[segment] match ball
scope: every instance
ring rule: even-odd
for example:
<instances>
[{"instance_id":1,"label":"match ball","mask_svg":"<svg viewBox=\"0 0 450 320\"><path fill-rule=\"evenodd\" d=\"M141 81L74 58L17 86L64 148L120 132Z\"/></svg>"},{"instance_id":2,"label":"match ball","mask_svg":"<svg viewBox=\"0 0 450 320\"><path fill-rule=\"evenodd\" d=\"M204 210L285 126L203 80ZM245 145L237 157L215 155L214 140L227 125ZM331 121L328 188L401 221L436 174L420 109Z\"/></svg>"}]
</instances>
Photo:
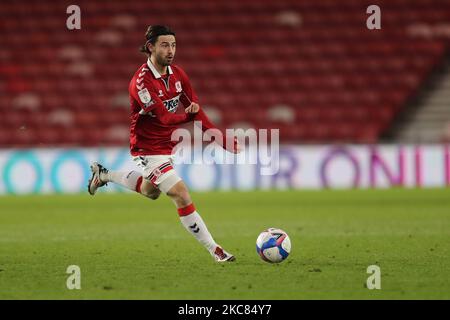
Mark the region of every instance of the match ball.
<instances>
[{"instance_id":1,"label":"match ball","mask_svg":"<svg viewBox=\"0 0 450 320\"><path fill-rule=\"evenodd\" d=\"M291 242L289 237L287 233L280 229L274 228L270 228L262 232L261 232L256 241L256 249L258 254L262 260L271 263L279 263L286 259L289 255L291 250Z\"/></svg>"}]
</instances>

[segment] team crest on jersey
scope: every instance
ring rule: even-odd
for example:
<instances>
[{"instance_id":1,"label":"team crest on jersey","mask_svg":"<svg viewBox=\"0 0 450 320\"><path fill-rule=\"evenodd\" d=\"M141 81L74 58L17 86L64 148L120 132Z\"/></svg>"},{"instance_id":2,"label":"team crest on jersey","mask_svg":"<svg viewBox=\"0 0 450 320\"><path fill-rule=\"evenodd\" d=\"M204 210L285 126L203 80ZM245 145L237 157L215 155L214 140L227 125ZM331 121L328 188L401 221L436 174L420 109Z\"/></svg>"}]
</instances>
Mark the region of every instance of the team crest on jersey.
<instances>
[{"instance_id":1,"label":"team crest on jersey","mask_svg":"<svg viewBox=\"0 0 450 320\"><path fill-rule=\"evenodd\" d=\"M182 91L182 86L180 81L176 81L175 84L176 92L178 93Z\"/></svg>"},{"instance_id":2,"label":"team crest on jersey","mask_svg":"<svg viewBox=\"0 0 450 320\"><path fill-rule=\"evenodd\" d=\"M140 99L143 104L148 104L152 102L151 96L147 89L148 88L141 89L143 90L138 91L138 94Z\"/></svg>"},{"instance_id":3,"label":"team crest on jersey","mask_svg":"<svg viewBox=\"0 0 450 320\"><path fill-rule=\"evenodd\" d=\"M157 168L151 173L156 177L160 177L162 175L161 171Z\"/></svg>"},{"instance_id":4,"label":"team crest on jersey","mask_svg":"<svg viewBox=\"0 0 450 320\"><path fill-rule=\"evenodd\" d=\"M159 97L163 97L164 95L163 91L161 90L159 90L158 98Z\"/></svg>"}]
</instances>

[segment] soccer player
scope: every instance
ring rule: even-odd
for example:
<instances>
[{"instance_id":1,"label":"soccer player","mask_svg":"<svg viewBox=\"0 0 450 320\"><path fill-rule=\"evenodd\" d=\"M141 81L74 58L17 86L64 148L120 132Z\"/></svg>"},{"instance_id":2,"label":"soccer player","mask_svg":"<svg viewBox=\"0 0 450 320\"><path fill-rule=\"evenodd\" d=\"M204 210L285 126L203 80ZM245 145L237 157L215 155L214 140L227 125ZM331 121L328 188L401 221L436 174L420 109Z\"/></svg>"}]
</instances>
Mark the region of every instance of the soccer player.
<instances>
[{"instance_id":1,"label":"soccer player","mask_svg":"<svg viewBox=\"0 0 450 320\"><path fill-rule=\"evenodd\" d=\"M88 191L93 196L99 188L110 182L116 183L154 200L159 198L161 191L171 198L177 208L181 222L188 232L192 234L210 253L219 262L234 261L235 257L224 250L214 240L196 209L192 201L187 187L172 167L173 161L172 150L177 141L171 141L171 134L181 124L193 121L202 121L202 130L217 130L200 107L195 93L186 74L179 66L172 64L176 50L175 33L166 26L155 25L148 27L145 37L147 41L140 50L147 55L148 59L136 72L129 83L129 94L131 106L130 151L133 159L142 170L143 174L136 171L126 172L110 171L97 162L91 164L92 176L88 184ZM223 136L223 140L218 142L226 149L235 153L239 152L236 138ZM186 109L180 114L176 114L180 101Z\"/></svg>"}]
</instances>

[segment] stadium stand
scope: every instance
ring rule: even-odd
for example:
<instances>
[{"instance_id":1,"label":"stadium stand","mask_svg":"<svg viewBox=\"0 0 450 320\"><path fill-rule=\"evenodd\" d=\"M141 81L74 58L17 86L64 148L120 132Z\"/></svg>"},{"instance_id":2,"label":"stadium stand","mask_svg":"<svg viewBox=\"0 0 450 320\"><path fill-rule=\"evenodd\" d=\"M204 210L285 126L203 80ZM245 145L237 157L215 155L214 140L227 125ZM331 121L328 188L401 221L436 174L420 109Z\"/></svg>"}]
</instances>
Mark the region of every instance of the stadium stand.
<instances>
[{"instance_id":1,"label":"stadium stand","mask_svg":"<svg viewBox=\"0 0 450 320\"><path fill-rule=\"evenodd\" d=\"M420 25L450 21L450 1L416 0L388 0L376 2L382 9L382 30L367 30L366 25L368 1L354 0L335 1L297 0L263 1L259 0L145 1L76 1L81 9L81 30L69 31L66 27L68 1L27 1L26 7L19 1L0 1L0 147L127 145L128 135L129 108L127 90L129 81L136 68L146 60L137 48L143 43L146 27L151 24L167 24L177 32L178 49L175 63L183 66L189 75L204 107L220 128L243 126L259 128L279 128L282 142L320 143L325 142L375 143L392 124L396 116L407 108L409 99L416 95L427 78L442 61L448 44L443 38L420 34Z\"/></svg>"}]
</instances>

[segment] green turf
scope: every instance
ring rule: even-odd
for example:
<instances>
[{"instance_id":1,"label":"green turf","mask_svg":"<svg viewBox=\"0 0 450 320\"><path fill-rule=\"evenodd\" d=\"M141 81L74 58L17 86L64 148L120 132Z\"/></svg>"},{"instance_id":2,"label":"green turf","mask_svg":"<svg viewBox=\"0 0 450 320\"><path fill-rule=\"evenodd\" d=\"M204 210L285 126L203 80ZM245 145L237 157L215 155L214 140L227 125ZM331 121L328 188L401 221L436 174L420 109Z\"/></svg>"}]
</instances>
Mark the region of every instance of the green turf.
<instances>
[{"instance_id":1,"label":"green turf","mask_svg":"<svg viewBox=\"0 0 450 320\"><path fill-rule=\"evenodd\" d=\"M216 240L237 257L236 263L216 264L211 257L181 225L172 203L164 197L154 202L134 194L100 194L94 197L88 195L22 196L0 197L0 299L409 299L450 299L450 190L393 190L345 191L319 191L193 193L194 202ZM255 240L260 231L268 227L280 227L289 233L292 243L292 253L284 263L274 265L261 261L255 251ZM67 290L66 285L66 267L77 264L81 269L81 290ZM381 268L381 290L368 290L365 286L368 266L374 264Z\"/></svg>"}]
</instances>

